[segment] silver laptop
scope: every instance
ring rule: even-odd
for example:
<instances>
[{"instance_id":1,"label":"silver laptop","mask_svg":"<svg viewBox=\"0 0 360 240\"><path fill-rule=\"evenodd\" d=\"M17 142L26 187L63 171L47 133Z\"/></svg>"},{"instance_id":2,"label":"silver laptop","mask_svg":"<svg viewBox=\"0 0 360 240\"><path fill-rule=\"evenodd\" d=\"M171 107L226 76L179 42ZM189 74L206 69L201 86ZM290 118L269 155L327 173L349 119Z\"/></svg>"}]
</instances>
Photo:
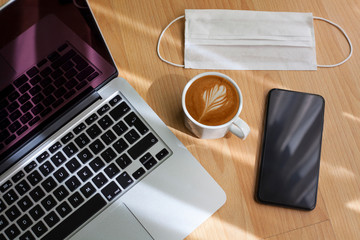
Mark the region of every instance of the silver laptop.
<instances>
[{"instance_id":1,"label":"silver laptop","mask_svg":"<svg viewBox=\"0 0 360 240\"><path fill-rule=\"evenodd\" d=\"M52 0L33 1L11 1L0 9L0 174L0 239L146 239L183 239L221 207L227 199L222 189L136 92L123 78L119 77L116 67L86 1Z\"/></svg>"}]
</instances>

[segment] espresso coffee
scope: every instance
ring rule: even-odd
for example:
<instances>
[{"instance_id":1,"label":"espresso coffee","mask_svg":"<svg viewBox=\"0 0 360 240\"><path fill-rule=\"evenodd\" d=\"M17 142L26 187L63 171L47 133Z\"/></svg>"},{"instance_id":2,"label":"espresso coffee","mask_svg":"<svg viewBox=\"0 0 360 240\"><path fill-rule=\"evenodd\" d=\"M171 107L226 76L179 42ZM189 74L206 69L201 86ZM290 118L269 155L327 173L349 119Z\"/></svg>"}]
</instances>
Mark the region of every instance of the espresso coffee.
<instances>
[{"instance_id":1,"label":"espresso coffee","mask_svg":"<svg viewBox=\"0 0 360 240\"><path fill-rule=\"evenodd\" d=\"M239 109L239 94L233 84L227 80L221 77L212 75L208 75L198 79L194 82L192 84L186 92L185 101L186 108L190 115L198 122L205 125L214 126L225 124L234 118Z\"/></svg>"}]
</instances>

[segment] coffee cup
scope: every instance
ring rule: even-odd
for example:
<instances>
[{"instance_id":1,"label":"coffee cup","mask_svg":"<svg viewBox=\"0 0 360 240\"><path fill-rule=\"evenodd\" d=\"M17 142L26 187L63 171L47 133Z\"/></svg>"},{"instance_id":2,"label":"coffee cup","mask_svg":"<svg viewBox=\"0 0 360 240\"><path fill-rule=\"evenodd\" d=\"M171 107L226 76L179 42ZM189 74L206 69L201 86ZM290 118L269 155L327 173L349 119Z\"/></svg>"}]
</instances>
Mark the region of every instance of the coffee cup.
<instances>
[{"instance_id":1,"label":"coffee cup","mask_svg":"<svg viewBox=\"0 0 360 240\"><path fill-rule=\"evenodd\" d=\"M243 101L242 94L239 87L237 85L231 78L224 74L216 72L206 72L193 77L186 85L182 94L182 106L184 114L184 122L186 127L196 136L202 139L214 139L224 137L229 131L241 139L245 139L250 132L250 128L247 123L238 117L242 109Z\"/></svg>"}]
</instances>

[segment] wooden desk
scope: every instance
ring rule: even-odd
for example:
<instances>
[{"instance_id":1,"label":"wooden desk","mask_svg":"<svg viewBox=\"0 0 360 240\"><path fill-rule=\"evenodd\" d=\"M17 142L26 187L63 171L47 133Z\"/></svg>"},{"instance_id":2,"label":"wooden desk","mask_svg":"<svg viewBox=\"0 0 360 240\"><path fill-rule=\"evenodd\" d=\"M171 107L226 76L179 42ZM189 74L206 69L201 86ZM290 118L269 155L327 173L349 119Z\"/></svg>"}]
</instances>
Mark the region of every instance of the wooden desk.
<instances>
[{"instance_id":1,"label":"wooden desk","mask_svg":"<svg viewBox=\"0 0 360 240\"><path fill-rule=\"evenodd\" d=\"M120 75L128 80L131 84L222 187L227 195L227 201L224 206L186 238L193 240L208 239L336 239L340 240L360 239L360 50L360 4L358 0L313 0L297 1L275 0L271 1L251 0L236 1L214 0L205 1L175 0L90 0L91 6L116 62ZM251 126L251 133L244 142L232 135L216 140L199 140L192 136L182 123L181 97L182 89L190 78L207 70L192 70L173 67L161 61L156 54L156 45L160 32L173 19L184 14L184 9L235 9L265 11L311 12L316 16L325 17L337 23L345 29L354 45L354 53L350 61L336 68L320 68L316 71L220 71L232 77L239 84L244 96L244 104L241 116ZM271 88L282 88L319 94L326 99L325 119L317 206L315 210L308 212L263 205L254 201L254 196L261 146L266 95ZM347 56L350 49L342 34L335 28L323 22L315 21L315 28L318 64L329 64L339 62ZM178 63L183 63L184 26L183 20L174 24L164 36L161 51L164 57Z\"/></svg>"},{"instance_id":2,"label":"wooden desk","mask_svg":"<svg viewBox=\"0 0 360 240\"><path fill-rule=\"evenodd\" d=\"M345 0L293 1L279 0L271 1L249 0L243 1L131 0L90 0L91 6L116 62L121 76L125 77L221 186L227 194L227 201L223 207L190 235L187 239L302 239L360 239L360 54L359 50L360 42L360 4L358 0ZM216 140L199 140L191 135L182 123L181 97L182 89L190 78L207 70L191 70L174 67L163 62L157 57L156 46L160 32L170 21L183 14L185 9L214 9L235 9L265 11L311 12L316 16L324 17L334 21L345 29L354 45L354 53L350 61L339 67L326 69L320 68L316 71L220 71L232 77L239 84L244 96L244 104L241 116L251 126L251 133L244 142L232 135ZM262 139L265 101L268 91L274 87L321 94L326 99L325 121L317 206L315 210L308 212L263 205L253 201ZM317 47L318 64L329 64L339 62L347 56L349 48L344 36L335 28L323 22L314 21ZM164 57L177 63L183 63L184 27L184 19L173 25L166 33L162 43L161 52Z\"/></svg>"}]
</instances>

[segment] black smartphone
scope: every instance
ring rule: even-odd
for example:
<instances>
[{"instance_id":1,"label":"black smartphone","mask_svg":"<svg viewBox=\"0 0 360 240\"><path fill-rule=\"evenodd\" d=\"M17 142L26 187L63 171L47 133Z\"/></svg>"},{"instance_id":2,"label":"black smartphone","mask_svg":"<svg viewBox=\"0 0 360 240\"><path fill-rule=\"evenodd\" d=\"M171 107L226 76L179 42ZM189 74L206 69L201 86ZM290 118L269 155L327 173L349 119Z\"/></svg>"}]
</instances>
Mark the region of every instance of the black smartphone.
<instances>
[{"instance_id":1,"label":"black smartphone","mask_svg":"<svg viewBox=\"0 0 360 240\"><path fill-rule=\"evenodd\" d=\"M321 149L324 115L325 102L323 97L313 94L277 89L272 89L269 93L266 114L262 151L259 169L257 192L256 197L259 202L273 204L289 207L310 210L314 209L316 205Z\"/></svg>"}]
</instances>

